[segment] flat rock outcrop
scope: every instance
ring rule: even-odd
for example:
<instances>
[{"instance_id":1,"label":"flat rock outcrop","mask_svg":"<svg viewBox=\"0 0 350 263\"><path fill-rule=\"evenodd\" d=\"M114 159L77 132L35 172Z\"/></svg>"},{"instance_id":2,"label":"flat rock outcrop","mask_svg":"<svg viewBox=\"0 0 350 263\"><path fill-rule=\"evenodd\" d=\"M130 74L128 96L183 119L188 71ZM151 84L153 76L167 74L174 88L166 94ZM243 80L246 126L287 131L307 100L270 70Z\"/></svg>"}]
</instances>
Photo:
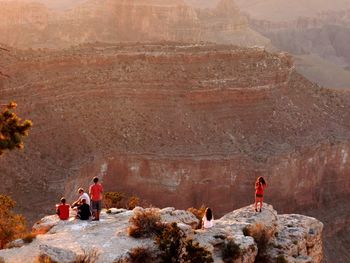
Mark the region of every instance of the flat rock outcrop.
<instances>
[{"instance_id":1,"label":"flat rock outcrop","mask_svg":"<svg viewBox=\"0 0 350 263\"><path fill-rule=\"evenodd\" d=\"M192 230L191 225L199 222L191 212L176 210L174 208L156 209L160 213L163 222L177 222L181 229L186 229L187 236L198 242L212 253L215 262L223 262L220 246L228 239L233 240L240 247L240 255L235 262L254 263L260 248L254 238L244 234L245 230L259 227L259 231L267 230L269 234L265 250L267 256L264 262L275 262L278 257L283 258L289 262L305 263L310 262L318 263L322 261L323 254L322 245L322 238L323 224L314 218L293 214L280 215L269 205L265 204L261 213L253 212L253 206L248 206L234 211L215 221L214 227L208 230ZM49 223L52 227L46 234L38 235L34 241L19 248L0 250L0 257L7 262L34 262L39 257L44 255L54 261L63 263L76 262L77 258L88 257L95 262L114 262L127 257L128 252L137 247L151 248L157 254L157 249L152 238L138 239L128 236L127 231L129 220L136 212L144 209L137 206L133 211L122 211L116 214L107 214L103 212L101 222L83 222L72 218L67 221L59 221L57 216L47 216L35 225L35 230L46 229Z\"/></svg>"}]
</instances>

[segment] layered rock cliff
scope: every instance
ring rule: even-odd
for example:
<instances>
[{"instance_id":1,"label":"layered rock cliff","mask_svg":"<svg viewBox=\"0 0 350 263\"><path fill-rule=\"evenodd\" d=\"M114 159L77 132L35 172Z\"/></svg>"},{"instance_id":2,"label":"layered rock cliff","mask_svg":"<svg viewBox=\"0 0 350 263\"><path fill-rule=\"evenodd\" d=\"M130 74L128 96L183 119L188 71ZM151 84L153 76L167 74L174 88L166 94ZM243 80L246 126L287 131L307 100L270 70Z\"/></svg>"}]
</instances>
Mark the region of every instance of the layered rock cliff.
<instances>
[{"instance_id":1,"label":"layered rock cliff","mask_svg":"<svg viewBox=\"0 0 350 263\"><path fill-rule=\"evenodd\" d=\"M9 2L0 2L0 14L2 18L0 24L0 43L23 48L60 48L83 43L100 41L105 42L154 41L166 40L171 41L189 41L193 42L208 41L220 43L226 43L248 45L268 45L269 41L261 35L250 29L246 18L242 16L232 0L222 0L217 7L203 11L190 6L181 0L169 0L165 1L151 0L116 0L89 0L67 10L61 11L50 9L43 3Z\"/></svg>"},{"instance_id":2,"label":"layered rock cliff","mask_svg":"<svg viewBox=\"0 0 350 263\"><path fill-rule=\"evenodd\" d=\"M157 206L171 205L181 208L206 204L214 208L219 215L252 202L254 194L254 181L259 174L265 176L269 184L266 199L282 212L301 212L316 216L326 223L325 232L329 240L346 240L349 208L346 204L350 191L349 171L350 109L350 92L323 89L311 83L296 73L290 57L285 54L270 54L262 49L247 49L230 46L172 44L160 43L155 44L111 45L104 44L83 46L60 51L22 51L9 48L0 50L0 81L1 103L16 100L20 106L20 115L33 120L35 127L27 141L24 152L12 153L0 159L0 169L2 177L1 191L14 196L20 209L30 220L37 219L50 212L60 196L65 195L69 201L74 200L77 187L87 187L92 177L99 174L107 191L120 191L136 195ZM343 247L346 252L348 242L333 248L330 241L329 251ZM332 227L336 216L337 228ZM350 255L343 253L345 259Z\"/></svg>"},{"instance_id":3,"label":"layered rock cliff","mask_svg":"<svg viewBox=\"0 0 350 263\"><path fill-rule=\"evenodd\" d=\"M160 213L162 222L169 223L176 222L181 229L186 233L187 238L191 238L201 246L209 250L215 262L222 262L222 245L229 240L233 240L239 247L239 252L234 262L252 263L257 261L257 255L263 252L267 255L263 261L267 263L284 259L284 262L293 262L304 263L311 262L318 263L322 262L323 255L322 238L323 224L314 218L295 214L278 215L272 206L266 204L260 214L253 211L253 205L230 212L214 222L214 227L207 230L192 230L198 224L198 220L192 213L171 208L155 209ZM76 262L83 258L88 262L128 262L128 254L133 248L141 247L150 249L154 255L159 252L152 237L139 239L128 236L129 219L136 213L145 209L138 207L132 211L114 210L117 214L107 214L103 212L100 222L85 222L71 218L67 221L60 221L57 216L47 216L37 223L33 228L41 233L50 229L46 234L39 234L31 244L21 244L20 240L13 242L11 246L20 246L20 248L5 249L0 251L0 258L6 262L41 262L38 258L45 258L55 262L67 263ZM249 229L257 229L253 231L265 231L267 237L264 247L258 244L258 240L248 235Z\"/></svg>"}]
</instances>

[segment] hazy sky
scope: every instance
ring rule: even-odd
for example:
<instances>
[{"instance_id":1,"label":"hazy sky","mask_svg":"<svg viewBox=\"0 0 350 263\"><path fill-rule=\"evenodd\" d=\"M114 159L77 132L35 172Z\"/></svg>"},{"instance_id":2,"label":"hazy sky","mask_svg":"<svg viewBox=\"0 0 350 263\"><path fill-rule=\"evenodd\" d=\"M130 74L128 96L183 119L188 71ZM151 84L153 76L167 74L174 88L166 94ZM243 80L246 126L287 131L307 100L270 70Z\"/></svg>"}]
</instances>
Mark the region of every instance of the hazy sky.
<instances>
[{"instance_id":1,"label":"hazy sky","mask_svg":"<svg viewBox=\"0 0 350 263\"><path fill-rule=\"evenodd\" d=\"M50 8L63 10L61 9L68 9L77 5L83 2L85 2L88 0L0 0L0 2L14 1L23 2L36 2L43 3L49 7Z\"/></svg>"}]
</instances>

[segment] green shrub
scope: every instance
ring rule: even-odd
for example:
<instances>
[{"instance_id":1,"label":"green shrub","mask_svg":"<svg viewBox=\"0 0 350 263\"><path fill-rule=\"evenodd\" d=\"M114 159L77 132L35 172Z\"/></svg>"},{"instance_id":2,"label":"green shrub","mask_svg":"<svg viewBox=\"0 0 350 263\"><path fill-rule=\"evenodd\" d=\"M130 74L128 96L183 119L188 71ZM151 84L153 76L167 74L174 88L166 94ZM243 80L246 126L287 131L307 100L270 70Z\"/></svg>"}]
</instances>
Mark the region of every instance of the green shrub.
<instances>
[{"instance_id":1,"label":"green shrub","mask_svg":"<svg viewBox=\"0 0 350 263\"><path fill-rule=\"evenodd\" d=\"M0 194L0 250L9 242L18 238L22 237L26 230L26 226L24 217L20 215L16 214L12 211L16 204L14 200L8 196Z\"/></svg>"},{"instance_id":2,"label":"green shrub","mask_svg":"<svg viewBox=\"0 0 350 263\"><path fill-rule=\"evenodd\" d=\"M271 235L262 224L257 224L250 227L246 230L248 236L249 236L253 237L255 242L256 242L258 249L258 254L255 262L265 262L267 259L266 251L268 246L268 244L271 238Z\"/></svg>"},{"instance_id":3,"label":"green shrub","mask_svg":"<svg viewBox=\"0 0 350 263\"><path fill-rule=\"evenodd\" d=\"M128 253L128 262L133 263L151 263L155 262L155 260L152 253L149 249L141 247L138 247L133 249L129 252Z\"/></svg>"},{"instance_id":4,"label":"green shrub","mask_svg":"<svg viewBox=\"0 0 350 263\"><path fill-rule=\"evenodd\" d=\"M202 225L202 219L205 213L206 208L203 204L199 209L192 207L187 209L187 211L188 211L195 215L198 220L199 220L199 225L198 223L197 229L200 229Z\"/></svg>"},{"instance_id":5,"label":"green shrub","mask_svg":"<svg viewBox=\"0 0 350 263\"><path fill-rule=\"evenodd\" d=\"M84 253L76 258L74 262L72 263L93 263L97 261L99 256L99 254L98 250L94 249L90 250L87 251L85 250L84 249Z\"/></svg>"},{"instance_id":6,"label":"green shrub","mask_svg":"<svg viewBox=\"0 0 350 263\"><path fill-rule=\"evenodd\" d=\"M287 259L283 256L285 255L279 255L276 259L276 263L288 263Z\"/></svg>"},{"instance_id":7,"label":"green shrub","mask_svg":"<svg viewBox=\"0 0 350 263\"><path fill-rule=\"evenodd\" d=\"M107 210L108 209L114 207L119 207L119 204L125 196L125 194L120 192L106 192L104 195L104 204Z\"/></svg>"},{"instance_id":8,"label":"green shrub","mask_svg":"<svg viewBox=\"0 0 350 263\"><path fill-rule=\"evenodd\" d=\"M241 254L241 250L238 244L235 243L234 240L230 239L228 240L227 240L223 243L222 252L222 258L225 263L233 262L233 260L237 259Z\"/></svg>"},{"instance_id":9,"label":"green shrub","mask_svg":"<svg viewBox=\"0 0 350 263\"><path fill-rule=\"evenodd\" d=\"M172 223L172 224L166 226L166 227L156 238L156 243L158 247L161 252L161 256L162 262L173 263L180 263L181 256L184 245L184 243L185 233L178 227L176 223Z\"/></svg>"},{"instance_id":10,"label":"green shrub","mask_svg":"<svg viewBox=\"0 0 350 263\"><path fill-rule=\"evenodd\" d=\"M199 243L197 242L194 243L193 240L190 239L185 242L185 252L182 257L184 263L210 263L214 262L212 256L210 252L204 248L199 246Z\"/></svg>"},{"instance_id":11,"label":"green shrub","mask_svg":"<svg viewBox=\"0 0 350 263\"><path fill-rule=\"evenodd\" d=\"M128 229L128 234L133 237L137 238L144 237L151 237L158 234L162 232L164 225L165 224L161 223L161 218L159 212L155 209L146 209L148 210L143 210L137 211L135 212L133 217L130 218L129 223L131 224Z\"/></svg>"},{"instance_id":12,"label":"green shrub","mask_svg":"<svg viewBox=\"0 0 350 263\"><path fill-rule=\"evenodd\" d=\"M166 227L156 238L156 243L158 247L161 252L160 256L162 263L210 263L214 261L210 252L204 248L199 246L199 244L191 239L186 239L185 233L179 228L175 222L166 226Z\"/></svg>"},{"instance_id":13,"label":"green shrub","mask_svg":"<svg viewBox=\"0 0 350 263\"><path fill-rule=\"evenodd\" d=\"M140 199L136 196L132 196L128 199L127 203L126 208L130 210L134 209L135 207L139 205L140 201Z\"/></svg>"},{"instance_id":14,"label":"green shrub","mask_svg":"<svg viewBox=\"0 0 350 263\"><path fill-rule=\"evenodd\" d=\"M52 258L47 255L42 255L44 254L40 255L36 258L34 262L37 263L59 263L55 261L51 259Z\"/></svg>"}]
</instances>

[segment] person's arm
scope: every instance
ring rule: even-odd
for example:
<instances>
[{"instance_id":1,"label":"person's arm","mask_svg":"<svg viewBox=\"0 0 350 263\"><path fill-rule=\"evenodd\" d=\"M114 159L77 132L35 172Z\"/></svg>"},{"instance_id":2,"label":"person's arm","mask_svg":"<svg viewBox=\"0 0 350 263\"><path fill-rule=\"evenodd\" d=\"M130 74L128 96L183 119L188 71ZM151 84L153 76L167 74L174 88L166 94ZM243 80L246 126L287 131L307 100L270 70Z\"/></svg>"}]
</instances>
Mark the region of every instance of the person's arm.
<instances>
[{"instance_id":1,"label":"person's arm","mask_svg":"<svg viewBox=\"0 0 350 263\"><path fill-rule=\"evenodd\" d=\"M60 211L58 207L57 206L56 213L58 215L60 215Z\"/></svg>"}]
</instances>

